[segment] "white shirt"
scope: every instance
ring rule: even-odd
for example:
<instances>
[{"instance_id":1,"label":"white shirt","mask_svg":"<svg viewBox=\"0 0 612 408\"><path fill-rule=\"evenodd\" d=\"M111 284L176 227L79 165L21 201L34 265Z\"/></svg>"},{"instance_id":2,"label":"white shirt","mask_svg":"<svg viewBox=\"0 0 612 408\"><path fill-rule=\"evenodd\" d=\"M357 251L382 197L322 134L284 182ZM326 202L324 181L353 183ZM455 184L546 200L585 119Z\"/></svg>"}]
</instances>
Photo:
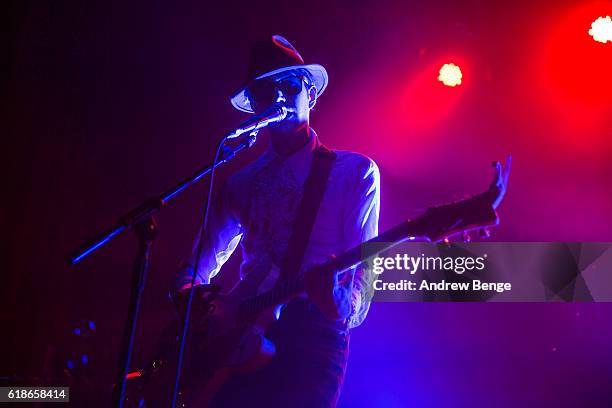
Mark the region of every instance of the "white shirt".
<instances>
[{"instance_id":1,"label":"white shirt","mask_svg":"<svg viewBox=\"0 0 612 408\"><path fill-rule=\"evenodd\" d=\"M286 156L276 153L272 146L261 156L228 179L212 204L196 281L198 284L207 283L216 275L240 242L243 253L243 262L241 266L241 279L254 271L269 271L257 292L271 289L277 279L302 195L303 184L309 173L314 150L319 144L317 134L311 129L311 141L291 155ZM379 171L375 162L363 155L347 151L335 151L337 157L333 164L326 191L321 202L302 264L302 271L313 265L325 262L332 255L338 255L378 235L378 225L380 194ZM348 321L348 328L356 327L364 320L370 305L370 279L363 275L362 269L356 269L351 296L352 313ZM183 287L191 282L198 241L196 238L192 255L186 267L181 269L177 281L178 287Z\"/></svg>"}]
</instances>

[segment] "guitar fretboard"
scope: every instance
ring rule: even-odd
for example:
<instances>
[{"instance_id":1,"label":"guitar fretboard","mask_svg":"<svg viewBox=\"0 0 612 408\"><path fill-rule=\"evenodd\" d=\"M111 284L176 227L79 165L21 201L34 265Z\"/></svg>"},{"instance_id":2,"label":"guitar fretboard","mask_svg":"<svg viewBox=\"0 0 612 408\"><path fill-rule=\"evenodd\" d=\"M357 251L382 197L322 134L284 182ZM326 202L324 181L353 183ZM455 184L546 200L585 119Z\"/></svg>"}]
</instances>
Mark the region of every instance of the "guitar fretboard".
<instances>
[{"instance_id":1,"label":"guitar fretboard","mask_svg":"<svg viewBox=\"0 0 612 408\"><path fill-rule=\"evenodd\" d=\"M270 307L277 305L301 292L304 286L302 275L278 281L274 288L243 301L239 307L239 320L243 322L248 321L262 311Z\"/></svg>"}]
</instances>

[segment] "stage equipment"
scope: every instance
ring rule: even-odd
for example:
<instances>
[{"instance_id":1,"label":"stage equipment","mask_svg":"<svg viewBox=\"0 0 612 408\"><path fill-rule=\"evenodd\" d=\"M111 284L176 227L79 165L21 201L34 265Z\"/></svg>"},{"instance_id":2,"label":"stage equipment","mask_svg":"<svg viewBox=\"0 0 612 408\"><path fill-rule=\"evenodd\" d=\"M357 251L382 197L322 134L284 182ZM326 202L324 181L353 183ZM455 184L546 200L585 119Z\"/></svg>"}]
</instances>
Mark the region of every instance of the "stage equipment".
<instances>
[{"instance_id":1,"label":"stage equipment","mask_svg":"<svg viewBox=\"0 0 612 408\"><path fill-rule=\"evenodd\" d=\"M71 265L75 265L125 231L131 229L135 230L138 240L138 251L133 267L130 300L124 331L115 386L113 392L113 405L119 407L123 406L126 386L126 380L129 370L133 348L133 344L142 295L146 280L152 243L157 233L157 226L153 216L158 211L172 199L208 174L212 175L217 167L230 161L240 152L251 147L255 144L258 131L272 123L281 121L286 117L287 111L285 107L278 105L272 107L244 122L236 129L226 134L218 144L215 160L211 165L207 165L168 190L147 200L117 220L116 226L96 236L81 246L68 256L68 261ZM235 147L231 148L224 145L227 140L235 138L247 133Z\"/></svg>"}]
</instances>

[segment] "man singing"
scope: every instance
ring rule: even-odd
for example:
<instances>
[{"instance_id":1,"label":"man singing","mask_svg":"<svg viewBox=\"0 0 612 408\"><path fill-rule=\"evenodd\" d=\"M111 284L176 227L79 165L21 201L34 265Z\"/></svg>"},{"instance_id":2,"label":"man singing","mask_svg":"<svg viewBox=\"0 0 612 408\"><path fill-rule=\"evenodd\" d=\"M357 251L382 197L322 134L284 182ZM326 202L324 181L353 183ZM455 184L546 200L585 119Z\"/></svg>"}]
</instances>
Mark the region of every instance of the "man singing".
<instances>
[{"instance_id":1,"label":"man singing","mask_svg":"<svg viewBox=\"0 0 612 408\"><path fill-rule=\"evenodd\" d=\"M327 71L320 65L306 64L295 48L283 36L275 35L268 40L255 44L250 55L247 84L231 97L232 106L242 111L258 114L275 103L285 106L288 113L286 119L268 126L271 144L264 154L230 178L213 201L196 278L198 284L208 284L238 245L242 246L241 280L252 279L258 281L257 292L269 290L296 262L300 272L377 235L379 212L379 171L375 163L364 155L347 151L331 151L321 144L317 134L309 125L309 115L328 83ZM213 405L220 407L333 407L337 403L346 367L350 330L362 323L369 309L368 280L360 269L353 269L340 275L328 274L307 282L305 293L290 301L282 309L279 318L265 333L276 345L276 353L270 364L258 372L234 376L218 393ZM196 263L194 254L179 275L178 288L189 287ZM304 216L308 209L315 209L312 217Z\"/></svg>"}]
</instances>

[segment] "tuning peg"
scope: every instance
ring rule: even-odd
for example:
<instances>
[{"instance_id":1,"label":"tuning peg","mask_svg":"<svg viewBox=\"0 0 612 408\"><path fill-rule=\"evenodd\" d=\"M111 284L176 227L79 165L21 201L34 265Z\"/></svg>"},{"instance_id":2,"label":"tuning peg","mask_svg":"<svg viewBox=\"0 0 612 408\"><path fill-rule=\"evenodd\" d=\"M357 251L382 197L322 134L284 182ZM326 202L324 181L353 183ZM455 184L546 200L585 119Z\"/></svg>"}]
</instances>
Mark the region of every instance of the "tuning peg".
<instances>
[{"instance_id":1,"label":"tuning peg","mask_svg":"<svg viewBox=\"0 0 612 408\"><path fill-rule=\"evenodd\" d=\"M468 243L471 242L471 238L470 234L466 231L463 231L461 236L464 243Z\"/></svg>"},{"instance_id":2,"label":"tuning peg","mask_svg":"<svg viewBox=\"0 0 612 408\"><path fill-rule=\"evenodd\" d=\"M489 238L491 234L488 228L481 228L479 231L479 236L481 239L485 239Z\"/></svg>"}]
</instances>

